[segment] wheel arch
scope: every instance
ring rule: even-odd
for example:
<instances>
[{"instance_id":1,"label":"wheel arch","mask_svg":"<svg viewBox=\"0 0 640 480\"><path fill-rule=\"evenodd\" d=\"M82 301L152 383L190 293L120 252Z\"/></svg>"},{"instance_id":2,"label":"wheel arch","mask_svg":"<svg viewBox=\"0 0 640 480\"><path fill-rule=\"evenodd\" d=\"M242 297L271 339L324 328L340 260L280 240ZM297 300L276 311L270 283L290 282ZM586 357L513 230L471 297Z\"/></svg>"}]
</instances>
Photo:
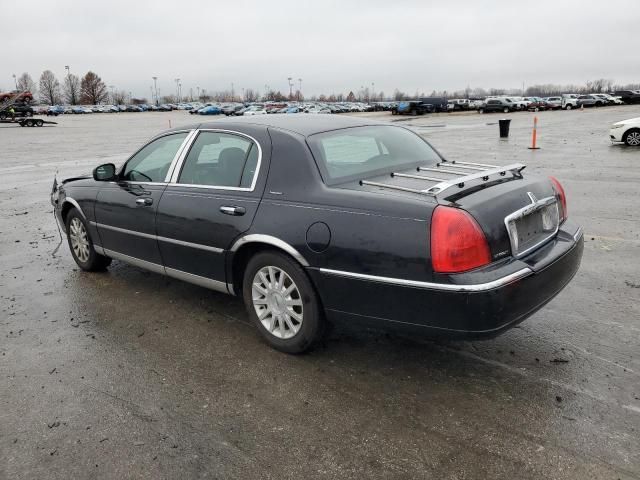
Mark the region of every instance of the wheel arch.
<instances>
[{"instance_id":1,"label":"wheel arch","mask_svg":"<svg viewBox=\"0 0 640 480\"><path fill-rule=\"evenodd\" d=\"M626 143L629 134L635 132L640 132L640 127L630 127L632 128L628 128L623 134L622 137L622 141Z\"/></svg>"},{"instance_id":2,"label":"wheel arch","mask_svg":"<svg viewBox=\"0 0 640 480\"><path fill-rule=\"evenodd\" d=\"M235 295L240 294L242 288L242 284L245 267L250 259L259 252L266 251L274 251L285 254L301 266L303 268L311 266L302 254L292 246L279 238L268 235L258 234L251 234L240 238L233 245L230 250L231 254L229 269L229 280L227 283L227 287L230 293Z\"/></svg>"},{"instance_id":3,"label":"wheel arch","mask_svg":"<svg viewBox=\"0 0 640 480\"><path fill-rule=\"evenodd\" d=\"M64 223L66 223L66 218L69 212L72 208L76 208L79 212L83 219L88 220L84 212L77 201L72 198L68 197L64 199L61 209L61 216Z\"/></svg>"}]
</instances>

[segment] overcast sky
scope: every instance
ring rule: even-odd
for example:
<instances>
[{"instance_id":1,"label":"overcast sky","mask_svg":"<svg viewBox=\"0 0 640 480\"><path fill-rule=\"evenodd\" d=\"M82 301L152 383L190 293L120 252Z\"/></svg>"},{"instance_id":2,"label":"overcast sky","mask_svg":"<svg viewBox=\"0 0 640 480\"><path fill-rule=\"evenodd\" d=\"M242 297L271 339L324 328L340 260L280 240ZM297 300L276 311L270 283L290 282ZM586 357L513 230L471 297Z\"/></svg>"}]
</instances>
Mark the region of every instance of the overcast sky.
<instances>
[{"instance_id":1,"label":"overcast sky","mask_svg":"<svg viewBox=\"0 0 640 480\"><path fill-rule=\"evenodd\" d=\"M595 1L591 0L479 0L413 1L409 0L325 1L320 0L216 1L182 0L178 1L2 0L2 58L0 62L0 89L13 88L13 75L28 71L36 81L43 69L50 69L59 77L64 76L66 64L78 75L93 69L109 85L149 98L153 75L157 76L161 95L175 93L175 78L181 78L183 94L200 87L212 91L230 89L232 81L238 94L243 87L264 91L265 85L288 92L287 77L302 78L302 91L306 95L354 90L375 83L375 89L390 95L396 87L406 92L483 87L519 88L538 83L581 83L592 78L612 78L618 83L640 82L640 0Z\"/></svg>"}]
</instances>

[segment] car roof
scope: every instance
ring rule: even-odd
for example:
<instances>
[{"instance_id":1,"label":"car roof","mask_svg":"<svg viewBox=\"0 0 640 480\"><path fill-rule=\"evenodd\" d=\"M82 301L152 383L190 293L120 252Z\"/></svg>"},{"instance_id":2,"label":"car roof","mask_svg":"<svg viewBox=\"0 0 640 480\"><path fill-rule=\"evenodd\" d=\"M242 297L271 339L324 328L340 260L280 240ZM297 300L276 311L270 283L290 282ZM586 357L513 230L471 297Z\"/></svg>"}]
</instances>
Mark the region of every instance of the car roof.
<instances>
[{"instance_id":1,"label":"car roof","mask_svg":"<svg viewBox=\"0 0 640 480\"><path fill-rule=\"evenodd\" d=\"M267 127L290 131L305 136L309 136L318 133L334 130L353 127L373 125L385 125L385 123L369 119L363 119L330 115L325 115L318 116L310 114L290 115L292 114L268 114L268 115L245 117L227 117L190 126L177 128L180 130L187 128L227 128L224 126L241 124L250 125L259 125Z\"/></svg>"}]
</instances>

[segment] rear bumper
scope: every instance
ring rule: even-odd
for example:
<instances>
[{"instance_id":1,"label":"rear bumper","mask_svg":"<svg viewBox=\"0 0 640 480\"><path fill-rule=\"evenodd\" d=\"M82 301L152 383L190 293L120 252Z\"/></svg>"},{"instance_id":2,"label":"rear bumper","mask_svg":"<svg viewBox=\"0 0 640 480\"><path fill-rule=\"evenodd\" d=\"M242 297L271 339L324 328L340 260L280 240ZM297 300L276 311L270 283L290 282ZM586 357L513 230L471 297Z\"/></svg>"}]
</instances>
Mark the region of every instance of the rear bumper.
<instances>
[{"instance_id":1,"label":"rear bumper","mask_svg":"<svg viewBox=\"0 0 640 480\"><path fill-rule=\"evenodd\" d=\"M336 272L329 270L309 269L329 317L338 320L358 320L401 327L416 327L433 335L464 337L494 336L524 320L541 308L558 294L569 282L578 270L583 252L583 235L580 229L565 222L556 238L527 257L483 270L449 277L449 283L437 284L422 282L412 282L406 283L382 277L354 277L345 272Z\"/></svg>"}]
</instances>

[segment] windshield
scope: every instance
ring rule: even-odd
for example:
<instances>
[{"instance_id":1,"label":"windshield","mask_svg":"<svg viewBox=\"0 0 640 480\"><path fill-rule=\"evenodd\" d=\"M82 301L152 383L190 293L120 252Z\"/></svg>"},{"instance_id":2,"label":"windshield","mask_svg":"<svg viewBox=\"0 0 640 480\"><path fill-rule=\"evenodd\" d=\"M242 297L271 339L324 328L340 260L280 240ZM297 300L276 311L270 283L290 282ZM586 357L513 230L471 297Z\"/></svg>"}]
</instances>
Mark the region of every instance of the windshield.
<instances>
[{"instance_id":1,"label":"windshield","mask_svg":"<svg viewBox=\"0 0 640 480\"><path fill-rule=\"evenodd\" d=\"M404 128L391 126L368 126L343 129L318 134L308 137L308 142L326 183L330 184L359 179L376 174L409 168L413 166L437 163L441 159L425 140L416 134Z\"/></svg>"}]
</instances>

